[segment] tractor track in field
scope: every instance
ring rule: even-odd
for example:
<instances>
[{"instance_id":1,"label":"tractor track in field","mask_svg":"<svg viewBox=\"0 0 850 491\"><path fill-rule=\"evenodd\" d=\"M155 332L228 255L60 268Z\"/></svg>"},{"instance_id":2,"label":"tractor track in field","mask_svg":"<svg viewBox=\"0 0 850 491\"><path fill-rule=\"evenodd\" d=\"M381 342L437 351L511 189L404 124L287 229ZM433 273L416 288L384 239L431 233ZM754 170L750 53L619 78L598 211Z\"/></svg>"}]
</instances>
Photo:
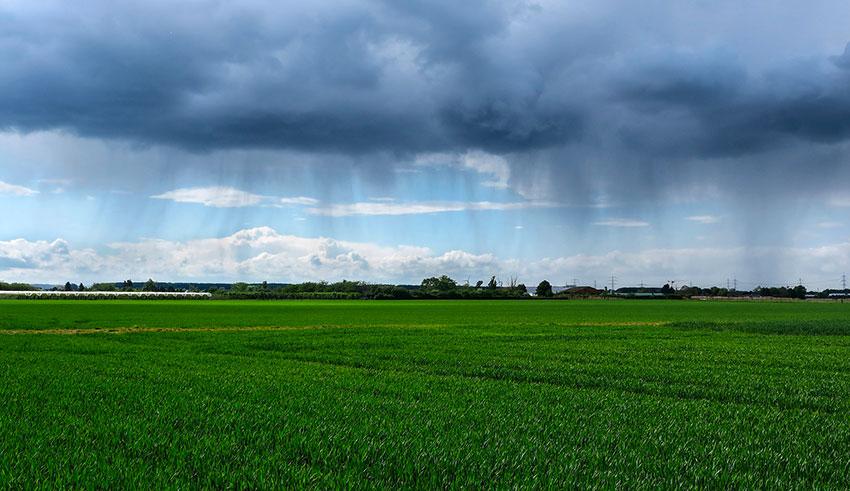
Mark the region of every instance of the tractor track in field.
<instances>
[{"instance_id":1,"label":"tractor track in field","mask_svg":"<svg viewBox=\"0 0 850 491\"><path fill-rule=\"evenodd\" d=\"M436 324L413 325L407 324L389 324L387 325L330 325L290 326L244 326L204 327L131 327L97 328L40 329L0 329L0 335L25 335L29 334L52 335L123 334L158 332L170 333L175 332L227 332L250 331L293 331L327 329L337 329L362 327L381 328L427 328L472 327L460 325L456 326ZM646 322L584 322L549 325L556 327L574 328L587 327L658 327L670 324L665 321L650 321Z\"/></svg>"},{"instance_id":2,"label":"tractor track in field","mask_svg":"<svg viewBox=\"0 0 850 491\"><path fill-rule=\"evenodd\" d=\"M182 328L176 327L137 327L103 328L63 329L14 329L0 330L0 334L13 335L39 334L42 335L76 335L99 334L124 334L154 332L211 332L220 331L224 332L243 331L277 331L306 330L328 328L337 326L251 326L249 327L215 327L211 328L199 327Z\"/></svg>"}]
</instances>

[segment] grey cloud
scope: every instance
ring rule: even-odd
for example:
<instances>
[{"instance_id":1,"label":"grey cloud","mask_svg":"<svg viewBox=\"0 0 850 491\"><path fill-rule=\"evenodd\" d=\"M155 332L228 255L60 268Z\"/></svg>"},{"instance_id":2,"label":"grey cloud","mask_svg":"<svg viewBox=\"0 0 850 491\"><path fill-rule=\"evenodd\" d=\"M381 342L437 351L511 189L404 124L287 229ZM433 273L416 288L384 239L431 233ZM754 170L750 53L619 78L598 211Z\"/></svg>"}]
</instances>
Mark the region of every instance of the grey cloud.
<instances>
[{"instance_id":1,"label":"grey cloud","mask_svg":"<svg viewBox=\"0 0 850 491\"><path fill-rule=\"evenodd\" d=\"M290 148L338 152L399 151L473 147L514 148L552 144L569 137L579 117L568 108L544 107L528 100L524 89L500 88L493 70L505 70L481 44L502 32L510 19L503 4L485 2L437 5L366 2L352 7L320 2L312 6L256 2L240 7L212 2L138 4L95 2L74 9L10 7L3 13L4 24L12 26L0 40L0 59L7 68L0 77L0 127L22 131L63 128L83 136L118 138L203 150L238 147Z\"/></svg>"},{"instance_id":2,"label":"grey cloud","mask_svg":"<svg viewBox=\"0 0 850 491\"><path fill-rule=\"evenodd\" d=\"M605 200L635 201L694 190L769 189L761 198L784 194L790 187L815 190L833 188L847 175L846 150L850 133L850 49L833 38L845 30L831 10L847 11L841 1L814 11L770 3L746 8L738 2L693 3L671 9L663 2L621 2L531 3L520 1L307 2L242 2L235 4L199 0L190 2L88 2L69 8L63 3L7 3L0 10L0 128L14 131L64 130L80 136L175 147L192 152L266 149L337 155L336 159L373 160L382 168L425 152L485 151L504 157L510 164L510 186L529 197L589 203ZM806 16L806 25L793 32L773 29L776 19ZM389 173L369 169L379 180Z\"/></svg>"},{"instance_id":3,"label":"grey cloud","mask_svg":"<svg viewBox=\"0 0 850 491\"><path fill-rule=\"evenodd\" d=\"M846 45L842 55L833 57L831 59L836 66L840 68L850 70L850 42Z\"/></svg>"}]
</instances>

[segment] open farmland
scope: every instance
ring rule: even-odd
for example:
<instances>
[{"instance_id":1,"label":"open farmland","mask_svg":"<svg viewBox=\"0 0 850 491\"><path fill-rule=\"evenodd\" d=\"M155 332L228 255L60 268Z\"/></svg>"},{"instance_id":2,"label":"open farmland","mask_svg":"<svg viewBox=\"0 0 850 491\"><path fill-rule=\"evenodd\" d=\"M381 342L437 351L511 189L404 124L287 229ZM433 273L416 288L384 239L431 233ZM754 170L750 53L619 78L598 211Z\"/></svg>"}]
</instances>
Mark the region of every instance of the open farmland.
<instances>
[{"instance_id":1,"label":"open farmland","mask_svg":"<svg viewBox=\"0 0 850 491\"><path fill-rule=\"evenodd\" d=\"M201 487L350 486L359 487L572 486L849 487L850 477L850 304L653 301L226 302L208 301L6 301L0 303L0 484L8 486Z\"/></svg>"}]
</instances>

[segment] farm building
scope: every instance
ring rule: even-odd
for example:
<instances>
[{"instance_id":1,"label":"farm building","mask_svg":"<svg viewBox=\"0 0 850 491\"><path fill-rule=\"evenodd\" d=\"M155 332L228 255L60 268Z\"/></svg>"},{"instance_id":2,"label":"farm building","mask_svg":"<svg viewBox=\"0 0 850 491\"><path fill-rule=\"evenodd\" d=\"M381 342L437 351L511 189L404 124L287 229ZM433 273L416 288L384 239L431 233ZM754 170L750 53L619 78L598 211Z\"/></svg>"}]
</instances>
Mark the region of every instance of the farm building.
<instances>
[{"instance_id":1,"label":"farm building","mask_svg":"<svg viewBox=\"0 0 850 491\"><path fill-rule=\"evenodd\" d=\"M564 295L587 296L592 296L599 295L604 292L591 286L572 286L559 293Z\"/></svg>"},{"instance_id":2,"label":"farm building","mask_svg":"<svg viewBox=\"0 0 850 491\"><path fill-rule=\"evenodd\" d=\"M615 290L615 295L619 296L630 297L648 298L655 297L662 298L666 296L662 289L663 288L647 287L623 287Z\"/></svg>"}]
</instances>

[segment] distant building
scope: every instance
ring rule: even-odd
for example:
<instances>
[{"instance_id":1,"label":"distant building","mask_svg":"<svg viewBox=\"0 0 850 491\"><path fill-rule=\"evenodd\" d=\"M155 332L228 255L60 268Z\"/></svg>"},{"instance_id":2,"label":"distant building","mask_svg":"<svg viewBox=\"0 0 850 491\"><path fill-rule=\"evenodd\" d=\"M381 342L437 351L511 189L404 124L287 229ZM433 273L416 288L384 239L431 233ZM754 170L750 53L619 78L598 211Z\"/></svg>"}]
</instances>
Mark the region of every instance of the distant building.
<instances>
[{"instance_id":1,"label":"distant building","mask_svg":"<svg viewBox=\"0 0 850 491\"><path fill-rule=\"evenodd\" d=\"M583 296L590 296L599 295L603 293L602 291L590 286L571 286L560 292L562 294L568 295Z\"/></svg>"},{"instance_id":2,"label":"distant building","mask_svg":"<svg viewBox=\"0 0 850 491\"><path fill-rule=\"evenodd\" d=\"M663 288L645 287L623 287L618 289L614 292L617 296L646 298L657 297L664 297L666 296L662 289Z\"/></svg>"}]
</instances>

